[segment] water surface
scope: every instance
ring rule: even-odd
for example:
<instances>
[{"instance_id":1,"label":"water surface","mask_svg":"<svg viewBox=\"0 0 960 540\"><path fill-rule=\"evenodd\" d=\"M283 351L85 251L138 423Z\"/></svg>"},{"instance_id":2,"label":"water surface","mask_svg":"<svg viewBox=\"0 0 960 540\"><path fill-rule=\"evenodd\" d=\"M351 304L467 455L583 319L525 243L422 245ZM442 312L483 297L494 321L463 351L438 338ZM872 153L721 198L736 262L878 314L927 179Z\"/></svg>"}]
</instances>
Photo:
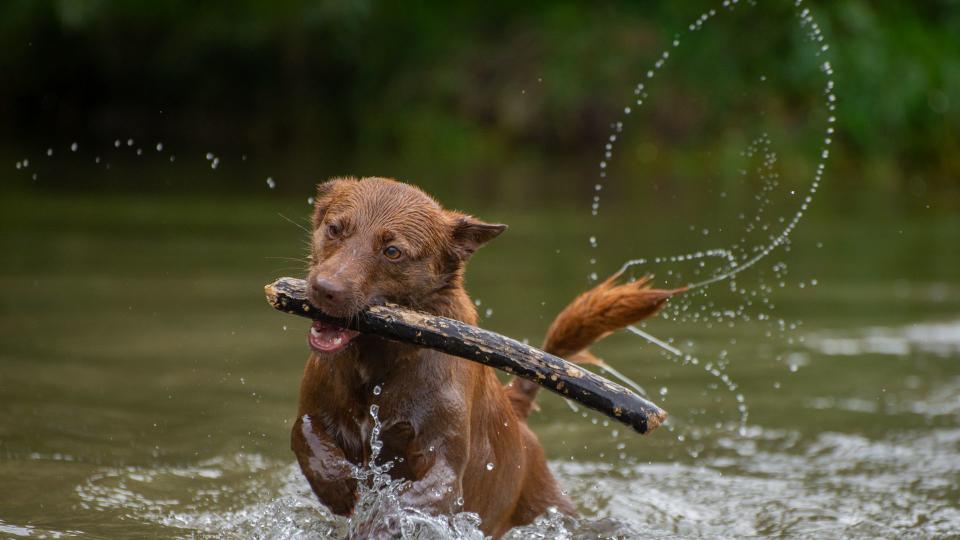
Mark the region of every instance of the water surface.
<instances>
[{"instance_id":1,"label":"water surface","mask_svg":"<svg viewBox=\"0 0 960 540\"><path fill-rule=\"evenodd\" d=\"M302 256L304 234L276 213L301 221L309 210L302 200L279 199L52 196L9 194L0 205L0 288L0 537L319 537L343 534L345 524L329 515L314 499L298 472L287 440L305 355L307 322L272 311L262 299L262 285L280 275L302 274L302 263L285 259ZM769 262L787 262L791 272L770 296L788 328L770 335L768 321L738 321L732 325L653 321L647 329L696 353L698 366L671 360L635 336L615 335L595 351L638 383L673 415L667 426L644 438L548 394L531 422L551 456L553 469L584 513L579 522L552 515L516 537L656 537L669 538L785 536L827 538L940 537L960 534L960 259L960 224L955 220L828 220L816 216L802 225L791 251ZM592 222L584 211L491 212L482 215L512 224L511 231L477 254L467 278L487 327L537 344L553 314L586 284L587 273L614 271L626 256L675 252L663 230L629 231L612 216ZM587 263L586 229L600 229L599 263ZM703 367L707 361L722 364L737 388L732 391ZM749 415L742 425L736 394L742 394Z\"/></svg>"}]
</instances>

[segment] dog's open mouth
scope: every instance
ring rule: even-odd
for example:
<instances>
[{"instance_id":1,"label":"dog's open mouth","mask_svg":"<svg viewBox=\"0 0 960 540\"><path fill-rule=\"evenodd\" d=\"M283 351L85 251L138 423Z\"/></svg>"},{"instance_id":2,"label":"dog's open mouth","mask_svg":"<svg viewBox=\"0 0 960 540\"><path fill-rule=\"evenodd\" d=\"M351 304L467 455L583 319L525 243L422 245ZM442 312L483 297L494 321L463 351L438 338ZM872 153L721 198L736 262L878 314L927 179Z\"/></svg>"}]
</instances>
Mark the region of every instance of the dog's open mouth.
<instances>
[{"instance_id":1,"label":"dog's open mouth","mask_svg":"<svg viewBox=\"0 0 960 540\"><path fill-rule=\"evenodd\" d=\"M308 342L311 348L318 352L330 354L338 352L345 348L360 333L329 323L315 320L310 329L308 336Z\"/></svg>"}]
</instances>

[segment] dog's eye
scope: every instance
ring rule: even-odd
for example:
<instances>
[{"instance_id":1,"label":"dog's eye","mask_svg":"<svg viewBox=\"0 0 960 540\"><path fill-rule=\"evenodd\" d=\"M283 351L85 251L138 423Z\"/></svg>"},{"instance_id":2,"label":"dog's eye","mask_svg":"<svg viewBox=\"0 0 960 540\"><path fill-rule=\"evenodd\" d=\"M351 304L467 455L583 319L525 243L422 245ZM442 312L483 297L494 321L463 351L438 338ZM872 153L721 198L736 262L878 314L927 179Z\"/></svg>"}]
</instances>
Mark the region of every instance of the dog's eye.
<instances>
[{"instance_id":1,"label":"dog's eye","mask_svg":"<svg viewBox=\"0 0 960 540\"><path fill-rule=\"evenodd\" d=\"M392 245L385 248L383 252L384 256L391 260L396 260L400 258L402 254L401 250L395 246Z\"/></svg>"},{"instance_id":2,"label":"dog's eye","mask_svg":"<svg viewBox=\"0 0 960 540\"><path fill-rule=\"evenodd\" d=\"M338 237L342 230L340 225L336 223L330 223L327 227L327 235L332 238Z\"/></svg>"}]
</instances>

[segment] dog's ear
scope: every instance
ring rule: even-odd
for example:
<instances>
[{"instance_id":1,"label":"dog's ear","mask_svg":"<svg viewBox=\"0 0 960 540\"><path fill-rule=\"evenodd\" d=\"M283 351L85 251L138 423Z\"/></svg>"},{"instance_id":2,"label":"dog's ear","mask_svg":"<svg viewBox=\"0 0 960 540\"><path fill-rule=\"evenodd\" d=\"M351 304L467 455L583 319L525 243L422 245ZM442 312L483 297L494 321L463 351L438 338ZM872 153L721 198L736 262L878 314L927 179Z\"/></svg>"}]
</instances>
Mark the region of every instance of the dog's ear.
<instances>
[{"instance_id":1,"label":"dog's ear","mask_svg":"<svg viewBox=\"0 0 960 540\"><path fill-rule=\"evenodd\" d=\"M312 219L312 223L314 230L322 223L325 215L330 204L335 198L338 192L345 187L356 182L356 178L348 177L346 178L335 178L322 183L318 184L315 197L314 208Z\"/></svg>"},{"instance_id":2,"label":"dog's ear","mask_svg":"<svg viewBox=\"0 0 960 540\"><path fill-rule=\"evenodd\" d=\"M459 259L465 261L480 247L505 231L508 225L500 224L492 224L481 221L471 216L462 214L453 214L452 240L454 251Z\"/></svg>"}]
</instances>

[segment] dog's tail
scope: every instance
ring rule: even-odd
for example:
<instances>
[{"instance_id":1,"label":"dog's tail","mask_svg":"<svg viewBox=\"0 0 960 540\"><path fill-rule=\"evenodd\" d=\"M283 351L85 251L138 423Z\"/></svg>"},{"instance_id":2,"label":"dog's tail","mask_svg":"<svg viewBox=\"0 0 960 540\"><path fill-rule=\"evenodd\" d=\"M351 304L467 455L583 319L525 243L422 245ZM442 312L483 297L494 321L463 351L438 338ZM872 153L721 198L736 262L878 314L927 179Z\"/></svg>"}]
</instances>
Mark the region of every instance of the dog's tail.
<instances>
[{"instance_id":1,"label":"dog's tail","mask_svg":"<svg viewBox=\"0 0 960 540\"><path fill-rule=\"evenodd\" d=\"M660 310L671 296L686 289L663 290L649 288L649 277L617 285L620 272L581 294L562 310L552 323L544 341L543 350L572 362L584 364L599 364L603 362L587 351L588 347L615 331L654 315ZM534 401L540 386L533 382L515 376L507 385L507 393L515 410L522 418L526 418L535 405Z\"/></svg>"}]
</instances>

